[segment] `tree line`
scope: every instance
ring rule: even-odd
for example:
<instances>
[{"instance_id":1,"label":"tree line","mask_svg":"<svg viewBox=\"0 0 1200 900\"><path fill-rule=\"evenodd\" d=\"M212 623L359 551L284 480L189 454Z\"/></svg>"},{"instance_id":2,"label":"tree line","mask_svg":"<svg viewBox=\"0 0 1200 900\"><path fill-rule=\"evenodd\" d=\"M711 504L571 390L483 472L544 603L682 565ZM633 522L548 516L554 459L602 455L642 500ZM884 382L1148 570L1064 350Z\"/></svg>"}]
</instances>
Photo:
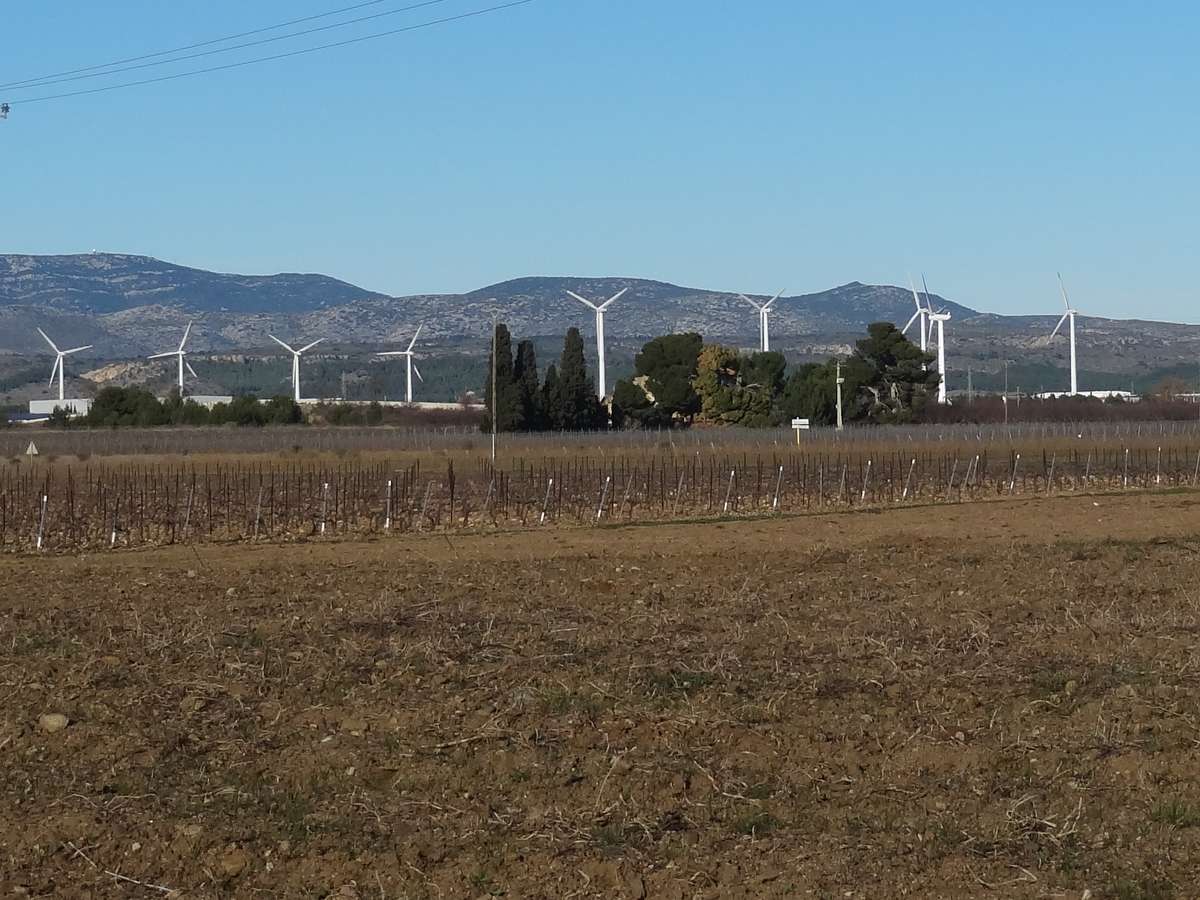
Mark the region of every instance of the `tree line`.
<instances>
[{"instance_id":1,"label":"tree line","mask_svg":"<svg viewBox=\"0 0 1200 900\"><path fill-rule=\"evenodd\" d=\"M236 397L231 402L217 404L210 408L180 396L177 389L161 400L148 391L131 387L105 387L98 392L86 416L72 418L67 411L57 407L48 422L51 427L85 426L92 427L222 426L226 425L255 426L301 424L304 420L302 409L290 397L278 396L262 401L251 395Z\"/></svg>"},{"instance_id":2,"label":"tree line","mask_svg":"<svg viewBox=\"0 0 1200 900\"><path fill-rule=\"evenodd\" d=\"M718 343L706 344L699 333L668 334L649 340L635 358L634 376L617 382L610 402L600 402L585 366L582 337L575 327L568 332L558 366L551 365L540 383L532 340L520 340L514 359L511 334L505 324L497 324L494 336L495 360L491 355L484 398L488 413L483 428L490 431L494 396L498 431L585 430L601 428L667 428L702 424L715 426L776 427L795 417L808 418L815 425L835 424L838 361L802 364L789 372L785 357L779 352L744 352ZM848 359L839 363L843 385L843 417L845 422L903 423L917 420L935 400L940 377L933 367L934 358L910 342L892 323L873 323Z\"/></svg>"}]
</instances>

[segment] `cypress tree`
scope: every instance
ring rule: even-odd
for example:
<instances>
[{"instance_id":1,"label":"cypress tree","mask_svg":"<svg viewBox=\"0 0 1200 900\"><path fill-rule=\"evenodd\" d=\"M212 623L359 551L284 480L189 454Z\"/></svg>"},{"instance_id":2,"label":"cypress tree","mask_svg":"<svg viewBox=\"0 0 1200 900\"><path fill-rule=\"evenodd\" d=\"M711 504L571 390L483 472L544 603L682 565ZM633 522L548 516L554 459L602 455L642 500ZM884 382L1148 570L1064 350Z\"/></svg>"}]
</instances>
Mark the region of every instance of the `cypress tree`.
<instances>
[{"instance_id":1,"label":"cypress tree","mask_svg":"<svg viewBox=\"0 0 1200 900\"><path fill-rule=\"evenodd\" d=\"M556 366L552 362L548 368L541 392L541 399L540 403L543 427L552 430L563 430L563 421L560 383Z\"/></svg>"},{"instance_id":2,"label":"cypress tree","mask_svg":"<svg viewBox=\"0 0 1200 900\"><path fill-rule=\"evenodd\" d=\"M595 392L594 384L587 373L582 336L577 328L572 327L566 335L558 374L561 412L564 430L586 430L603 427L607 424L607 418Z\"/></svg>"},{"instance_id":3,"label":"cypress tree","mask_svg":"<svg viewBox=\"0 0 1200 900\"><path fill-rule=\"evenodd\" d=\"M488 410L482 427L485 432L492 431L492 418L495 414L498 432L519 430L522 425L518 390L514 377L514 366L510 333L504 323L498 323L494 334L495 364L490 351L488 357L488 367L485 385L485 404ZM493 368L495 372L495 392L496 410L492 410L493 396Z\"/></svg>"},{"instance_id":4,"label":"cypress tree","mask_svg":"<svg viewBox=\"0 0 1200 900\"><path fill-rule=\"evenodd\" d=\"M542 430L541 401L535 349L533 342L529 340L522 340L518 346L514 368L514 379L517 389L523 427L526 431Z\"/></svg>"}]
</instances>

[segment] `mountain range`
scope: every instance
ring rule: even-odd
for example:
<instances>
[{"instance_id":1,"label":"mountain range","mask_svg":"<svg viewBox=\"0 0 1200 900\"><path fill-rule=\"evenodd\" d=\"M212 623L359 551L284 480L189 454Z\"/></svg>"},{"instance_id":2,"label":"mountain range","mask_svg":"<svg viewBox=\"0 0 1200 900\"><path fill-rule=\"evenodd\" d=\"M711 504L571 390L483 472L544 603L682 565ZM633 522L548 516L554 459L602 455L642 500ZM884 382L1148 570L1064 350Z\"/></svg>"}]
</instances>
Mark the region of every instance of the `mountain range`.
<instances>
[{"instance_id":1,"label":"mountain range","mask_svg":"<svg viewBox=\"0 0 1200 900\"><path fill-rule=\"evenodd\" d=\"M524 277L463 294L427 294L392 297L319 274L237 275L208 272L137 255L96 253L64 256L0 255L0 354L39 355L49 351L35 328L42 327L61 345L94 344L93 360L120 360L174 348L186 323L196 320L190 349L197 353L277 352L267 333L299 341L325 337L329 352L407 343L417 325L423 325L421 346L428 356L444 351L481 352L495 314L518 336L560 336L573 324L591 332L593 314L565 293L569 290L599 301L627 288L627 293L608 311L607 330L614 358L630 354L648 337L672 331L697 331L709 338L751 347L757 340L757 314L736 294L626 277ZM795 359L818 359L846 351L872 321L888 320L904 324L915 310L911 292L904 287L851 283L817 293L782 297L771 310L772 345ZM952 314L947 340L949 370L977 372L980 386L998 373L1005 358L1044 370L1043 381L1065 366L1066 341L1049 339L1055 316L1003 316L982 312L933 294L931 304ZM1080 371L1122 386L1165 372L1193 372L1200 350L1200 327L1141 321L1080 317Z\"/></svg>"}]
</instances>

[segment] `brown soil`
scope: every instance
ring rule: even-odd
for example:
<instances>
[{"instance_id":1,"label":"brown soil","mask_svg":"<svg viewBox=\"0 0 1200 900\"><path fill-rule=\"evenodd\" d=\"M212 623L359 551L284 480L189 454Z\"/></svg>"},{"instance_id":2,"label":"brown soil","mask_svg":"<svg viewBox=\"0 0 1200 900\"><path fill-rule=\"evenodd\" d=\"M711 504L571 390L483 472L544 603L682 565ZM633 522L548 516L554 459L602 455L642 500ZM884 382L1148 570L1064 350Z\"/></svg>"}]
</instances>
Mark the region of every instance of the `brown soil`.
<instances>
[{"instance_id":1,"label":"brown soil","mask_svg":"<svg viewBox=\"0 0 1200 900\"><path fill-rule=\"evenodd\" d=\"M249 547L184 547L84 557L0 559L0 895L75 897L283 897L440 898L1037 897L1188 898L1200 883L1200 646L1198 493L1052 499L761 521ZM71 721L63 731L48 732L38 718L58 712Z\"/></svg>"}]
</instances>

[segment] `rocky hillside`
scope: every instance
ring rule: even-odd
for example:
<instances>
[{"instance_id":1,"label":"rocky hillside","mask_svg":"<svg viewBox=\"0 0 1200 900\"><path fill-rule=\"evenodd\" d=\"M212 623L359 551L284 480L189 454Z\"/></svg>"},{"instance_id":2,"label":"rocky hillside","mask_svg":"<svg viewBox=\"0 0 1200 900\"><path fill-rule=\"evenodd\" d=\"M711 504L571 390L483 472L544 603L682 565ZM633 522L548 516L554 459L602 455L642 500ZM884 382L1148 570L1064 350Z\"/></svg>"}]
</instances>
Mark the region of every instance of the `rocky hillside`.
<instances>
[{"instance_id":1,"label":"rocky hillside","mask_svg":"<svg viewBox=\"0 0 1200 900\"><path fill-rule=\"evenodd\" d=\"M736 295L633 278L524 278L493 285L466 294L387 297L320 275L245 276L210 273L139 256L92 254L75 256L0 256L0 350L19 352L40 348L35 326L41 325L68 343L93 343L102 358L162 350L189 320L196 319L195 350L224 350L264 345L269 332L297 337L322 336L341 343L392 343L402 339L421 323L429 340L485 335L494 314L501 316L515 332L533 335L559 335L572 325L590 326L592 313L567 295L568 290L600 301L625 288L627 294L611 308L608 319L615 339L643 338L678 329L695 330L710 336L738 338L754 334L758 323L753 309ZM773 308L772 325L775 335L852 333L879 319L906 320L914 308L909 292L901 288L853 283L817 294L785 296ZM936 297L934 302L963 319L977 314L964 306Z\"/></svg>"},{"instance_id":2,"label":"rocky hillside","mask_svg":"<svg viewBox=\"0 0 1200 900\"><path fill-rule=\"evenodd\" d=\"M528 277L496 284L464 294L387 296L321 275L290 274L251 276L211 273L139 256L90 254L77 256L0 256L0 354L10 353L8 367L24 373L24 365L44 362L48 351L34 327L41 325L63 346L96 345L81 361L85 370L103 362L132 359L174 348L187 322L196 321L190 349L198 354L249 351L252 355L279 354L266 334L302 341L324 337L328 341L315 356L335 354L357 358L364 350L406 343L418 325L425 326L420 345L427 358L458 351L480 354L494 314L502 318L517 336L544 337L549 348L574 324L591 333L593 313L566 294L570 290L598 301L628 289L607 315L611 363L626 365L645 338L670 331L695 330L710 338L752 347L757 341L757 313L734 294L634 278ZM970 369L976 387L996 386L1005 359L1013 361L1020 384L1031 389L1059 386L1068 355L1065 338L1049 340L1055 317L1010 317L984 313L935 295L932 303L954 315L948 330L948 360L954 388L963 387ZM783 296L772 309L772 344L794 360L819 359L847 351L871 321L906 322L914 310L910 292L903 287L852 283L814 294ZM1131 381L1147 385L1163 373L1194 379L1200 351L1200 327L1086 317L1079 320L1080 368L1085 385L1128 387Z\"/></svg>"},{"instance_id":3,"label":"rocky hillside","mask_svg":"<svg viewBox=\"0 0 1200 900\"><path fill-rule=\"evenodd\" d=\"M67 313L104 315L152 306L178 306L194 313L302 312L381 296L323 275L293 274L250 276L219 274L172 264L144 256L95 253L65 256L0 255L0 307L22 306Z\"/></svg>"}]
</instances>

